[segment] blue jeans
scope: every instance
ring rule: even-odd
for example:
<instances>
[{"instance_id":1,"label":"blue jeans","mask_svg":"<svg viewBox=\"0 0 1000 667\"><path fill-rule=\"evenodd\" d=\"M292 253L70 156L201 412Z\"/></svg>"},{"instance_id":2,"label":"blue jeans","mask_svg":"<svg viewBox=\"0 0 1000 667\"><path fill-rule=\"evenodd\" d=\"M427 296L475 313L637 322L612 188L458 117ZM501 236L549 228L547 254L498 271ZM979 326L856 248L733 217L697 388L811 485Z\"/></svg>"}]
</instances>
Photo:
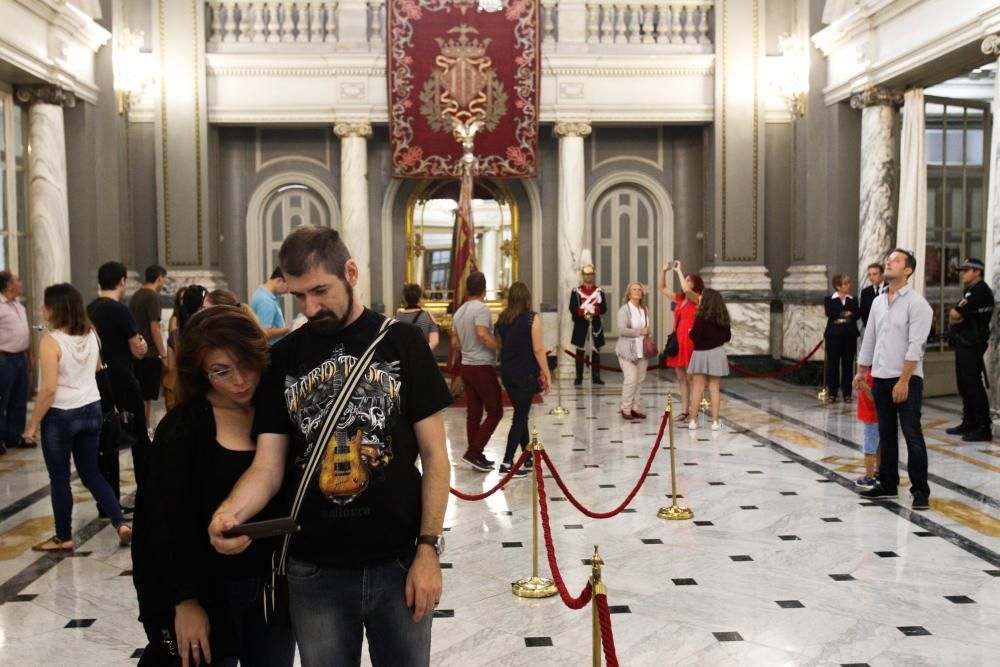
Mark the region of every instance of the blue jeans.
<instances>
[{"instance_id":1,"label":"blue jeans","mask_svg":"<svg viewBox=\"0 0 1000 667\"><path fill-rule=\"evenodd\" d=\"M892 390L899 378L886 379L874 378L872 390L879 424L880 475L879 480L882 487L889 491L896 491L898 486L898 436L897 423L904 436L908 454L907 463L912 495L924 499L928 498L930 492L927 479L928 465L926 446L920 423L922 402L923 378L914 375L909 381L907 401L895 403L892 397Z\"/></svg>"},{"instance_id":2,"label":"blue jeans","mask_svg":"<svg viewBox=\"0 0 1000 667\"><path fill-rule=\"evenodd\" d=\"M71 524L73 501L70 485L70 456L72 456L81 480L97 502L100 509L109 517L116 528L124 523L121 508L109 484L100 473L98 465L98 447L102 421L100 401L79 408L68 410L50 408L41 422L42 451L50 479L51 499L56 525L56 536L64 542L72 538Z\"/></svg>"},{"instance_id":3,"label":"blue jeans","mask_svg":"<svg viewBox=\"0 0 1000 667\"><path fill-rule=\"evenodd\" d=\"M0 353L0 442L4 442L9 445L14 445L18 443L24 431L26 423L27 396L29 380L27 357L25 353L15 354Z\"/></svg>"},{"instance_id":4,"label":"blue jeans","mask_svg":"<svg viewBox=\"0 0 1000 667\"><path fill-rule=\"evenodd\" d=\"M367 632L371 662L375 666L428 666L430 654L432 613L424 616L419 623L414 623L405 598L405 581L414 556L413 552L408 557L360 569L338 569L322 567L289 557L287 567L292 624L303 667L360 665L363 633Z\"/></svg>"}]
</instances>

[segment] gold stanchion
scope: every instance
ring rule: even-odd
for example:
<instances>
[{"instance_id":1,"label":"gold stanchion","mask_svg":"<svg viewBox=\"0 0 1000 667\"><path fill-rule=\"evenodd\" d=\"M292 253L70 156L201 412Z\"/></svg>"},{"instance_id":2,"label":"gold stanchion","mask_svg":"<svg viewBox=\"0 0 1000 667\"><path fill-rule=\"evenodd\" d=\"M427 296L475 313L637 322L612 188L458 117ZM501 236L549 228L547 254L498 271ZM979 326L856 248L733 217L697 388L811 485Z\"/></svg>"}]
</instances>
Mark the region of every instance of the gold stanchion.
<instances>
[{"instance_id":1,"label":"gold stanchion","mask_svg":"<svg viewBox=\"0 0 1000 667\"><path fill-rule=\"evenodd\" d=\"M602 572L603 560L600 555L598 545L595 544L592 560L592 572L591 576L592 596L591 604L592 612L592 661L593 667L600 667L602 660L602 648L599 610L596 601L597 595L606 595L606 588L602 578Z\"/></svg>"},{"instance_id":2,"label":"gold stanchion","mask_svg":"<svg viewBox=\"0 0 1000 667\"><path fill-rule=\"evenodd\" d=\"M569 414L571 411L562 405L561 396L561 390L562 380L560 370L560 364L562 360L562 354L563 350L562 343L562 313L558 317L557 332L558 338L556 350L556 367L554 371L557 397L557 405L547 413L556 417L563 417Z\"/></svg>"},{"instance_id":3,"label":"gold stanchion","mask_svg":"<svg viewBox=\"0 0 1000 667\"><path fill-rule=\"evenodd\" d=\"M672 395L668 395L667 410L669 414L668 421L672 498L672 503L669 507L665 506L660 508L657 514L659 518L667 520L685 520L693 518L694 514L690 508L677 505L674 437L673 426Z\"/></svg>"},{"instance_id":4,"label":"gold stanchion","mask_svg":"<svg viewBox=\"0 0 1000 667\"><path fill-rule=\"evenodd\" d=\"M536 473L533 468L532 475L533 542L532 576L512 583L512 591L514 595L526 598L544 598L553 596L557 594L557 589L552 579L538 577L538 539L539 517L538 487ZM535 454L543 449L538 439L538 430L533 430L532 439L528 446L535 469L542 463Z\"/></svg>"},{"instance_id":5,"label":"gold stanchion","mask_svg":"<svg viewBox=\"0 0 1000 667\"><path fill-rule=\"evenodd\" d=\"M822 387L817 393L817 400L825 403L829 395L829 393L826 384L828 360L826 350L824 350L824 358L823 371L820 380Z\"/></svg>"}]
</instances>

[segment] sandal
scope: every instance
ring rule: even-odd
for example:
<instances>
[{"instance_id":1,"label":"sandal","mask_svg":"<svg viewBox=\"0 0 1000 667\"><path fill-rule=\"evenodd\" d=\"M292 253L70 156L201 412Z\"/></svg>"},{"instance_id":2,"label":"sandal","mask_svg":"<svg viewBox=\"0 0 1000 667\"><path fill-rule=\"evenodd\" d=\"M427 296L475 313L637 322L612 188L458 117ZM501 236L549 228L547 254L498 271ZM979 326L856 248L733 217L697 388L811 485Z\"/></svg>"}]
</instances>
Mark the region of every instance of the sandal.
<instances>
[{"instance_id":1,"label":"sandal","mask_svg":"<svg viewBox=\"0 0 1000 667\"><path fill-rule=\"evenodd\" d=\"M117 530L119 538L119 543L121 547L126 547L130 545L132 541L132 529L126 524L121 524Z\"/></svg>"},{"instance_id":2,"label":"sandal","mask_svg":"<svg viewBox=\"0 0 1000 667\"><path fill-rule=\"evenodd\" d=\"M55 535L50 538L32 547L32 551L41 552L53 551L60 552L72 552L74 549L74 544L72 540L62 541Z\"/></svg>"},{"instance_id":3,"label":"sandal","mask_svg":"<svg viewBox=\"0 0 1000 667\"><path fill-rule=\"evenodd\" d=\"M685 422L689 420L690 416L688 412L685 412L680 414L677 418L677 420L681 422Z\"/></svg>"}]
</instances>

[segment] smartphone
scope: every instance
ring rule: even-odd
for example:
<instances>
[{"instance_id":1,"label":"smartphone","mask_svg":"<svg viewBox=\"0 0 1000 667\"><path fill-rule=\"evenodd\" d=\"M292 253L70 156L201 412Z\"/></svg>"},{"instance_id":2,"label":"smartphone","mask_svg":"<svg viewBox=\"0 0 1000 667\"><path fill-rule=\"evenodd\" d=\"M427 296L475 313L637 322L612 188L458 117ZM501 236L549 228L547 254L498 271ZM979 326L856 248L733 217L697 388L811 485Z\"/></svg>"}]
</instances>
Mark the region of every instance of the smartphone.
<instances>
[{"instance_id":1,"label":"smartphone","mask_svg":"<svg viewBox=\"0 0 1000 667\"><path fill-rule=\"evenodd\" d=\"M291 517L285 517L276 519L247 523L236 526L222 534L226 538L231 538L244 535L253 539L257 539L285 535L285 534L297 532L300 528Z\"/></svg>"}]
</instances>

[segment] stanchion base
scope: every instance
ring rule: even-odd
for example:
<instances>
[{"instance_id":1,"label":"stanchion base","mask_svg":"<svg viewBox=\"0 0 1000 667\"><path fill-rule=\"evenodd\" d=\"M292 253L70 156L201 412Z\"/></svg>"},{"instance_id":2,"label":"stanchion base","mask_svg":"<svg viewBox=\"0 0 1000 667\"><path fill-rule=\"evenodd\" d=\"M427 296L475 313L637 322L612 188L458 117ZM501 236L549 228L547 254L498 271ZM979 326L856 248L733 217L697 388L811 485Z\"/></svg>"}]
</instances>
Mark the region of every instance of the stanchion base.
<instances>
[{"instance_id":1,"label":"stanchion base","mask_svg":"<svg viewBox=\"0 0 1000 667\"><path fill-rule=\"evenodd\" d=\"M539 577L531 577L517 580L511 584L512 592L514 595L525 598L545 598L553 596L558 592L553 580Z\"/></svg>"},{"instance_id":2,"label":"stanchion base","mask_svg":"<svg viewBox=\"0 0 1000 667\"><path fill-rule=\"evenodd\" d=\"M668 507L661 507L657 513L657 517L666 520L685 520L692 519L694 515L693 511L689 508L680 506L674 504Z\"/></svg>"},{"instance_id":3,"label":"stanchion base","mask_svg":"<svg viewBox=\"0 0 1000 667\"><path fill-rule=\"evenodd\" d=\"M561 417L566 416L570 414L570 410L560 405L558 405L551 409L548 413L549 415Z\"/></svg>"}]
</instances>

